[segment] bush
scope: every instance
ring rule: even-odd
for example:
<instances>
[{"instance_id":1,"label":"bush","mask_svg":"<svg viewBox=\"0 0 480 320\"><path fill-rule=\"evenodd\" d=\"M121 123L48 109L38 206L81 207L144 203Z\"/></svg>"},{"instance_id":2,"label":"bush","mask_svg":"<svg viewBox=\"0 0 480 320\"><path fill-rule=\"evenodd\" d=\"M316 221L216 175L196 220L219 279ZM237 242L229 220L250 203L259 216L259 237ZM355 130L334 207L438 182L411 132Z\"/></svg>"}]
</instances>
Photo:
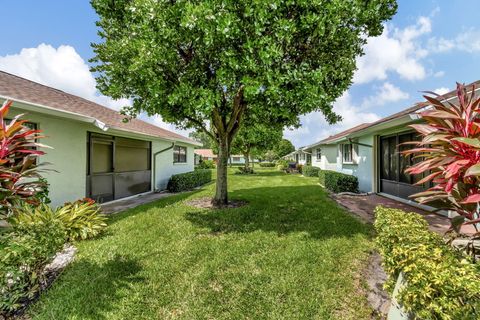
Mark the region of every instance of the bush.
<instances>
[{"instance_id":1,"label":"bush","mask_svg":"<svg viewBox=\"0 0 480 320\"><path fill-rule=\"evenodd\" d=\"M254 174L254 172L253 168L249 167L239 167L235 173L236 174L243 175L250 174Z\"/></svg>"},{"instance_id":2,"label":"bush","mask_svg":"<svg viewBox=\"0 0 480 320\"><path fill-rule=\"evenodd\" d=\"M299 173L303 173L303 169L304 165L300 164L296 164L296 169L297 169Z\"/></svg>"},{"instance_id":3,"label":"bush","mask_svg":"<svg viewBox=\"0 0 480 320\"><path fill-rule=\"evenodd\" d=\"M320 170L318 174L320 182L324 187L332 192L336 193L345 192L354 192L354 193L358 192L358 178L354 176L334 171L326 170Z\"/></svg>"},{"instance_id":4,"label":"bush","mask_svg":"<svg viewBox=\"0 0 480 320\"><path fill-rule=\"evenodd\" d=\"M415 213L407 213L401 210L377 207L375 211L376 218L375 227L377 234L376 244L383 258L383 265L389 277L385 287L391 291L393 289L399 273L403 272L407 284L399 290L397 298L406 310L414 313L419 319L480 319L480 266L472 263L445 243L440 236L428 230L428 224L421 216Z\"/></svg>"},{"instance_id":5,"label":"bush","mask_svg":"<svg viewBox=\"0 0 480 320\"><path fill-rule=\"evenodd\" d=\"M21 307L23 303L29 299L33 298L38 291L40 283L44 280L42 273L43 268L63 246L65 242L65 232L60 222L51 215L46 215L30 224L22 224L16 225L8 231L0 234L0 315L7 315L12 313L16 310Z\"/></svg>"},{"instance_id":6,"label":"bush","mask_svg":"<svg viewBox=\"0 0 480 320\"><path fill-rule=\"evenodd\" d=\"M272 168L270 167L275 167L275 163L271 162L261 162L259 163L260 167L267 167Z\"/></svg>"},{"instance_id":7,"label":"bush","mask_svg":"<svg viewBox=\"0 0 480 320\"><path fill-rule=\"evenodd\" d=\"M288 164L289 164L287 160L286 160L280 159L282 160L277 160L276 165L277 165L277 169L281 171L287 170L288 168Z\"/></svg>"},{"instance_id":8,"label":"bush","mask_svg":"<svg viewBox=\"0 0 480 320\"><path fill-rule=\"evenodd\" d=\"M92 199L84 200L83 199L72 203L67 203L62 207L54 209L44 204L36 207L24 206L21 210L17 210L15 217L11 221L14 226L33 225L46 220L51 220L60 223L65 231L66 236L66 240L70 241L79 240L83 240L94 237L101 233L106 227L106 217L100 213L100 209Z\"/></svg>"},{"instance_id":9,"label":"bush","mask_svg":"<svg viewBox=\"0 0 480 320\"><path fill-rule=\"evenodd\" d=\"M207 183L211 181L212 177L212 172L208 169L201 169L190 172L173 175L170 179L168 183L167 188L170 192L178 192L182 191L189 190Z\"/></svg>"},{"instance_id":10,"label":"bush","mask_svg":"<svg viewBox=\"0 0 480 320\"><path fill-rule=\"evenodd\" d=\"M214 169L216 165L214 160L203 160L197 165L196 169Z\"/></svg>"},{"instance_id":11,"label":"bush","mask_svg":"<svg viewBox=\"0 0 480 320\"><path fill-rule=\"evenodd\" d=\"M302 172L304 176L309 177L318 177L318 174L320 170L320 168L308 165L307 165L303 167L303 171Z\"/></svg>"}]
</instances>

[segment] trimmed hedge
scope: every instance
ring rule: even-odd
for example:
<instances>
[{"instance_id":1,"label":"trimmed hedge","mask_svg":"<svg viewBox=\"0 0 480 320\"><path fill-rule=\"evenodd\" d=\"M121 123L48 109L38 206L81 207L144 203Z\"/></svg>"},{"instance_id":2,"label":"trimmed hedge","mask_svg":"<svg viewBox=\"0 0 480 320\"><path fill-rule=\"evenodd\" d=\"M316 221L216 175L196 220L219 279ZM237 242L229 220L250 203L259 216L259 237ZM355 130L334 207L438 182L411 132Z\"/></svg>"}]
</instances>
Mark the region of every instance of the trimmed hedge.
<instances>
[{"instance_id":1,"label":"trimmed hedge","mask_svg":"<svg viewBox=\"0 0 480 320\"><path fill-rule=\"evenodd\" d=\"M309 165L307 165L303 167L303 169L302 174L307 177L318 177L318 176L320 169L320 168Z\"/></svg>"},{"instance_id":2,"label":"trimmed hedge","mask_svg":"<svg viewBox=\"0 0 480 320\"><path fill-rule=\"evenodd\" d=\"M470 262L471 258L462 255L444 242L442 238L428 229L428 225L424 218L418 214L379 206L375 210L376 221L374 225L377 232L376 244L383 258L383 265L388 276L385 287L392 291L400 272L404 273L405 285L399 291L396 297L406 311L413 313L420 319L480 319L480 265Z\"/></svg>"},{"instance_id":3,"label":"trimmed hedge","mask_svg":"<svg viewBox=\"0 0 480 320\"><path fill-rule=\"evenodd\" d=\"M197 170L185 173L178 174L172 175L168 183L167 188L170 192L178 192L182 191L189 190L207 183L211 181L212 177L212 172L208 169L197 169Z\"/></svg>"},{"instance_id":4,"label":"trimmed hedge","mask_svg":"<svg viewBox=\"0 0 480 320\"><path fill-rule=\"evenodd\" d=\"M260 167L275 167L275 163L271 162L261 162L259 163Z\"/></svg>"},{"instance_id":5,"label":"trimmed hedge","mask_svg":"<svg viewBox=\"0 0 480 320\"><path fill-rule=\"evenodd\" d=\"M196 169L214 169L216 166L215 161L213 160L202 160L196 167Z\"/></svg>"},{"instance_id":6,"label":"trimmed hedge","mask_svg":"<svg viewBox=\"0 0 480 320\"><path fill-rule=\"evenodd\" d=\"M320 170L318 174L320 182L324 187L332 192L336 193L345 192L351 192L358 193L358 178L354 176L334 171L328 170Z\"/></svg>"}]
</instances>

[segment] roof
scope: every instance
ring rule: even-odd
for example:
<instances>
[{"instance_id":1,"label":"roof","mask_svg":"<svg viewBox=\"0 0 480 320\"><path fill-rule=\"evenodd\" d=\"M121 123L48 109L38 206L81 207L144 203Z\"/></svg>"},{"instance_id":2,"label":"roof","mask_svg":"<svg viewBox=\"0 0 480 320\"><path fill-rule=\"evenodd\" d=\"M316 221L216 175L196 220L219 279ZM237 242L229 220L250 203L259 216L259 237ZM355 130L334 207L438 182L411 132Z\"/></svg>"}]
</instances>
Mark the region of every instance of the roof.
<instances>
[{"instance_id":1,"label":"roof","mask_svg":"<svg viewBox=\"0 0 480 320\"><path fill-rule=\"evenodd\" d=\"M308 148L321 144L326 144L330 143L347 136L375 126L389 121L397 119L402 117L416 112L430 105L430 103L426 101L414 104L413 106L391 115L383 118L377 121L369 123L364 123L336 134L328 137L313 144L307 147ZM456 90L453 90L437 97L444 101L456 97ZM480 89L480 79L467 85L467 91L471 91L475 86L475 90Z\"/></svg>"},{"instance_id":2,"label":"roof","mask_svg":"<svg viewBox=\"0 0 480 320\"><path fill-rule=\"evenodd\" d=\"M56 110L88 117L95 119L103 123L108 127L114 128L118 130L130 132L177 141L181 141L193 144L198 145L199 143L191 139L170 131L138 119L132 119L128 122L124 122L125 117L116 111L96 103L51 87L37 83L21 77L0 70L0 97L52 108Z\"/></svg>"},{"instance_id":3,"label":"roof","mask_svg":"<svg viewBox=\"0 0 480 320\"><path fill-rule=\"evenodd\" d=\"M212 158L216 158L217 156L218 155L214 154L212 149L196 149L195 148L194 153L203 157Z\"/></svg>"}]
</instances>

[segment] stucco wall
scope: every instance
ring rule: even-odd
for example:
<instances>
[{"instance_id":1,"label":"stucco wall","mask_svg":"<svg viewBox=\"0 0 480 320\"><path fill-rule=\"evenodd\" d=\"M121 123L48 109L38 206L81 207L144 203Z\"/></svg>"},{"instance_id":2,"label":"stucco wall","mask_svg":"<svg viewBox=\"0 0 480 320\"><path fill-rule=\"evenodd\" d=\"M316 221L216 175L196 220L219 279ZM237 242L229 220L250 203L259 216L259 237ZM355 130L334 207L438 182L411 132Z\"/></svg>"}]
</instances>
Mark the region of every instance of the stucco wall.
<instances>
[{"instance_id":1,"label":"stucco wall","mask_svg":"<svg viewBox=\"0 0 480 320\"><path fill-rule=\"evenodd\" d=\"M156 152L172 145L169 141L131 134L112 131L103 132L92 124L67 119L33 112L28 112L23 118L37 125L47 137L40 142L53 148L51 149L42 149L47 153L40 157L40 162L48 162L52 164L45 168L55 170L43 174L50 184L49 195L52 201L52 206L58 206L67 201L73 201L86 196L87 154L87 138L88 132L97 132L112 135L152 141L152 156ZM160 154L156 159L156 175L152 181L152 189L165 189L169 178L173 174L186 172L194 170L194 151L193 146L182 143L176 143L187 147L187 164L173 164L173 150L170 149ZM25 112L20 109L12 109L10 116ZM154 175L152 166L152 177Z\"/></svg>"}]
</instances>

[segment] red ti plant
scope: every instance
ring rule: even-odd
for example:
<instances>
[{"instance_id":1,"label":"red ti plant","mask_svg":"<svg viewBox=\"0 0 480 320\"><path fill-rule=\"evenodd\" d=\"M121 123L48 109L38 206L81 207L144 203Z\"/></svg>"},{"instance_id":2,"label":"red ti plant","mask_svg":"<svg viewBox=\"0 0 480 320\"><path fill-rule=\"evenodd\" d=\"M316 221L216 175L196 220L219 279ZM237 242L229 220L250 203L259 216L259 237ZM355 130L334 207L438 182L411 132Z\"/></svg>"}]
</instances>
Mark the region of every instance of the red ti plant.
<instances>
[{"instance_id":1,"label":"red ti plant","mask_svg":"<svg viewBox=\"0 0 480 320\"><path fill-rule=\"evenodd\" d=\"M17 115L10 120L6 120L12 101L7 101L0 107L0 220L7 218L12 212L12 208L24 201L33 204L37 201L35 194L43 189L44 185L40 179L41 178L36 161L36 156L45 154L37 148L39 147L46 147L36 142L36 140L44 136L39 135L40 130L33 130L26 126L26 120L20 120L21 115Z\"/></svg>"},{"instance_id":2,"label":"red ti plant","mask_svg":"<svg viewBox=\"0 0 480 320\"><path fill-rule=\"evenodd\" d=\"M421 203L427 203L441 209L455 210L461 216L452 220L452 228L458 231L462 224L471 224L476 225L480 220L480 97L475 97L475 87L472 86L470 95L465 86L457 83L457 96L458 102L443 101L437 97L424 96L433 107L420 113L426 123L410 125L421 135L423 140L409 143L416 145L415 148L402 152L406 155L412 154L421 161L405 170L410 174L422 174L426 176L416 184L432 182L434 186L425 191L411 196Z\"/></svg>"}]
</instances>

